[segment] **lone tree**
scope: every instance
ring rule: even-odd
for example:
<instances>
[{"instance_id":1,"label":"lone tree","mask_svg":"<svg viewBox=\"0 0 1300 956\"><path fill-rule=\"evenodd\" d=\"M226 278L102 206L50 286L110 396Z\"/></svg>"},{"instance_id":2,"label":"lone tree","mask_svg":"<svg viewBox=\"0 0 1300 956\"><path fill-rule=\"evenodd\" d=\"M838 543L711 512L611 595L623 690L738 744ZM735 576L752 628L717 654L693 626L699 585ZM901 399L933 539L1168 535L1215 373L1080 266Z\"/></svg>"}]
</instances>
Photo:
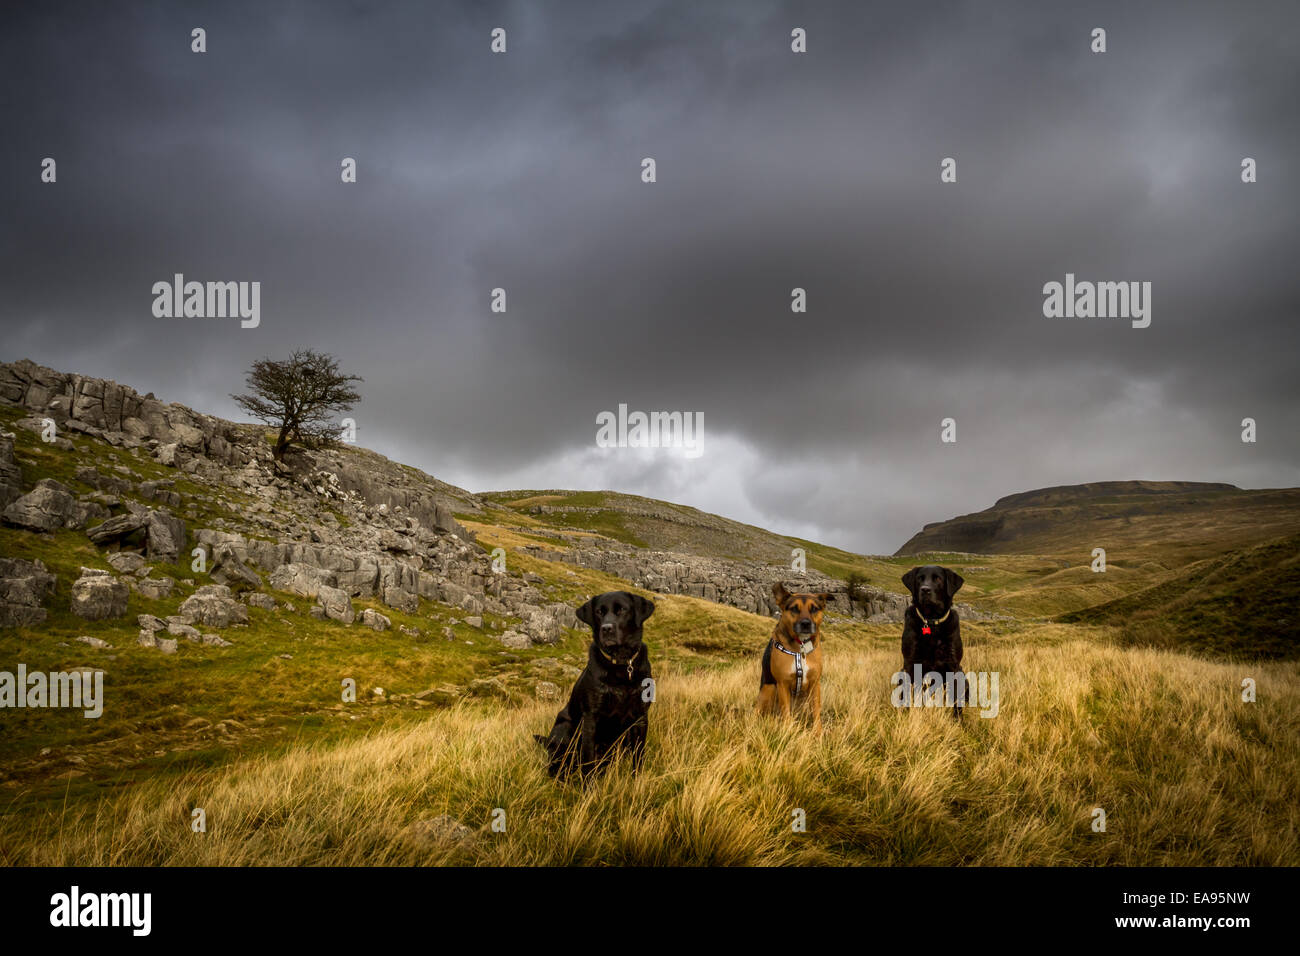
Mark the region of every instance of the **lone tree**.
<instances>
[{"instance_id":1,"label":"lone tree","mask_svg":"<svg viewBox=\"0 0 1300 956\"><path fill-rule=\"evenodd\" d=\"M866 576L860 572L856 571L851 571L845 578L845 586L848 600L851 606L856 603L861 604L862 602L859 596L860 589L866 586L868 580Z\"/></svg>"},{"instance_id":2,"label":"lone tree","mask_svg":"<svg viewBox=\"0 0 1300 956\"><path fill-rule=\"evenodd\" d=\"M335 413L349 411L361 396L351 385L363 381L360 377L340 374L336 358L308 349L294 351L289 359L280 361L264 359L255 362L247 377L247 386L253 394L231 395L235 402L255 418L279 430L273 450L274 460L279 463L290 446L296 443L309 448L332 444L338 428L332 420Z\"/></svg>"}]
</instances>

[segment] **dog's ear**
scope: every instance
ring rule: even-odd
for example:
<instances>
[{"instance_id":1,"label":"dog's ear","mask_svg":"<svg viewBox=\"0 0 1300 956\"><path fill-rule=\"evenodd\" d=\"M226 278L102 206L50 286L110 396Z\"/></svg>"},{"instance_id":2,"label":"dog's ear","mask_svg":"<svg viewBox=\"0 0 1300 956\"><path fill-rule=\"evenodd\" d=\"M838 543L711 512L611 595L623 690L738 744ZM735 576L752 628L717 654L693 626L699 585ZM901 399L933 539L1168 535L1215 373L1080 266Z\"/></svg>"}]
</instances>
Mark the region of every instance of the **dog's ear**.
<instances>
[{"instance_id":1,"label":"dog's ear","mask_svg":"<svg viewBox=\"0 0 1300 956\"><path fill-rule=\"evenodd\" d=\"M920 567L914 567L902 576L902 581L912 595L914 602L917 598L916 581Z\"/></svg>"},{"instance_id":2,"label":"dog's ear","mask_svg":"<svg viewBox=\"0 0 1300 956\"><path fill-rule=\"evenodd\" d=\"M633 603L635 619L635 625L638 627L653 614L655 607L654 603L648 599L640 595L631 595Z\"/></svg>"},{"instance_id":3,"label":"dog's ear","mask_svg":"<svg viewBox=\"0 0 1300 956\"><path fill-rule=\"evenodd\" d=\"M823 611L828 605L831 595L830 593L823 592L815 595L820 605Z\"/></svg>"},{"instance_id":4,"label":"dog's ear","mask_svg":"<svg viewBox=\"0 0 1300 956\"><path fill-rule=\"evenodd\" d=\"M594 610L596 601L598 596L594 596L580 607L575 610L575 615L579 621L590 626L594 626Z\"/></svg>"},{"instance_id":5,"label":"dog's ear","mask_svg":"<svg viewBox=\"0 0 1300 956\"><path fill-rule=\"evenodd\" d=\"M964 583L964 579L956 572L948 568L944 568L945 579L949 598L951 599Z\"/></svg>"},{"instance_id":6,"label":"dog's ear","mask_svg":"<svg viewBox=\"0 0 1300 956\"><path fill-rule=\"evenodd\" d=\"M772 594L777 603L779 608L784 609L785 605L791 596L783 583L778 581L772 585Z\"/></svg>"}]
</instances>

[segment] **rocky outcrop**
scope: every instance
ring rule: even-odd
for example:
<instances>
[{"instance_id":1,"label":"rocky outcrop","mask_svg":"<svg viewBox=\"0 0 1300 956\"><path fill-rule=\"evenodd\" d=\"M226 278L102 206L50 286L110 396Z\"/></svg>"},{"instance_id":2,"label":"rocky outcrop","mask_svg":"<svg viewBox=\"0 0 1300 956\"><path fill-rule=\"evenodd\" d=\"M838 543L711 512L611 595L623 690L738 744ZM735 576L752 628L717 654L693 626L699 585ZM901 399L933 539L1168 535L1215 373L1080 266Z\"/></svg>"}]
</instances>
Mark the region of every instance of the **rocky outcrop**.
<instances>
[{"instance_id":1,"label":"rocky outcrop","mask_svg":"<svg viewBox=\"0 0 1300 956\"><path fill-rule=\"evenodd\" d=\"M160 443L176 443L179 447L226 464L241 464L248 456L238 447L239 427L174 404L165 405L150 394L141 397L134 389L110 381L54 371L26 359L14 363L0 364L0 399L25 407L38 416L52 418L62 430L70 430L128 448L141 447L148 438Z\"/></svg>"},{"instance_id":2,"label":"rocky outcrop","mask_svg":"<svg viewBox=\"0 0 1300 956\"><path fill-rule=\"evenodd\" d=\"M561 552L537 546L526 549L543 560L564 562L603 571L623 578L642 588L660 593L679 594L700 598L762 615L773 615L777 609L772 593L772 585L779 581L794 589L831 593L828 611L848 617L884 620L900 620L909 600L906 596L866 587L859 589L856 602L850 603L842 582L815 571L795 572L787 568L705 558L685 554L628 548L618 549L572 548Z\"/></svg>"},{"instance_id":3,"label":"rocky outcrop","mask_svg":"<svg viewBox=\"0 0 1300 956\"><path fill-rule=\"evenodd\" d=\"M146 563L144 557L137 552L127 551L121 551L106 555L106 559L111 566L120 573L127 574L135 573L144 567Z\"/></svg>"},{"instance_id":4,"label":"rocky outcrop","mask_svg":"<svg viewBox=\"0 0 1300 956\"><path fill-rule=\"evenodd\" d=\"M327 495L354 494L373 507L402 512L415 518L424 526L441 533L454 534L462 540L473 541L473 535L455 520L451 510L480 511L483 505L476 496L426 475L413 476L410 470L362 448L346 456L327 451L311 458L312 474L307 483L318 493Z\"/></svg>"},{"instance_id":5,"label":"rocky outcrop","mask_svg":"<svg viewBox=\"0 0 1300 956\"><path fill-rule=\"evenodd\" d=\"M248 606L274 611L277 602L263 587L314 600L313 615L350 624L358 617L353 600L375 601L406 614L419 614L422 599L457 607L481 629L484 615L516 620L500 639L519 647L558 642L576 623L571 605L550 600L554 589L534 574L499 573L452 513L481 511L482 499L362 448L299 449L275 463L260 428L223 422L105 380L59 373L25 361L0 366L0 399L26 407L28 428L49 417L80 442L92 437L127 450L76 469L75 485L95 490L82 498L66 486L46 479L26 496L4 491L21 485L11 445L0 435L0 494L10 494L3 511L5 523L40 531L86 526L89 540L106 549L129 548L106 556L142 596L157 601L174 593L175 581L149 572L147 563L189 561L187 522L208 563L194 567L201 586L181 606L183 631L169 635L194 640L198 625L224 627L248 621ZM695 596L768 616L775 611L770 588L775 581L832 594L831 612L867 619L898 619L907 603L906 595L865 588L851 605L840 582L813 571L800 576L783 567L615 545L593 548L583 536L569 549L531 548L537 557L607 571L649 591ZM706 542L740 533L734 522L664 503L629 498L623 507L640 520L690 529L684 540ZM385 614L361 611L362 624L379 629L391 626ZM115 585L84 583L87 601L102 588L128 588L114 577ZM778 561L784 544L755 540ZM160 467L177 469L177 481L158 478ZM152 459L146 476L131 462Z\"/></svg>"},{"instance_id":6,"label":"rocky outcrop","mask_svg":"<svg viewBox=\"0 0 1300 956\"><path fill-rule=\"evenodd\" d=\"M100 507L81 503L71 489L56 480L47 478L39 481L33 490L11 502L0 516L5 524L31 531L51 532L63 529L75 529L83 527L88 519L96 513L107 513Z\"/></svg>"},{"instance_id":7,"label":"rocky outcrop","mask_svg":"<svg viewBox=\"0 0 1300 956\"><path fill-rule=\"evenodd\" d=\"M360 618L362 624L381 632L387 630L391 625L391 620L384 615L377 612L369 608L367 608L362 611Z\"/></svg>"},{"instance_id":8,"label":"rocky outcrop","mask_svg":"<svg viewBox=\"0 0 1300 956\"><path fill-rule=\"evenodd\" d=\"M97 620L123 616L126 612L130 592L127 582L103 570L83 568L79 579L72 585L71 602L71 612L88 620Z\"/></svg>"},{"instance_id":9,"label":"rocky outcrop","mask_svg":"<svg viewBox=\"0 0 1300 956\"><path fill-rule=\"evenodd\" d=\"M128 513L110 518L87 531L87 535L92 543L102 547L121 540L146 527L148 523L147 513Z\"/></svg>"},{"instance_id":10,"label":"rocky outcrop","mask_svg":"<svg viewBox=\"0 0 1300 956\"><path fill-rule=\"evenodd\" d=\"M147 508L133 502L128 502L129 512L112 517L89 529L86 533L91 542L102 547L122 543L133 536L139 534L148 559L169 562L176 561L185 545L186 535L184 522L167 511Z\"/></svg>"},{"instance_id":11,"label":"rocky outcrop","mask_svg":"<svg viewBox=\"0 0 1300 956\"><path fill-rule=\"evenodd\" d=\"M248 607L236 600L227 586L218 584L210 584L199 587L191 596L181 603L178 609L179 614L194 622L220 628L224 628L234 624L248 624Z\"/></svg>"},{"instance_id":12,"label":"rocky outcrop","mask_svg":"<svg viewBox=\"0 0 1300 956\"><path fill-rule=\"evenodd\" d=\"M325 617L348 625L352 624L356 616L348 594L341 589L323 585L319 587L316 597L319 605L323 610Z\"/></svg>"},{"instance_id":13,"label":"rocky outcrop","mask_svg":"<svg viewBox=\"0 0 1300 956\"><path fill-rule=\"evenodd\" d=\"M259 575L240 560L234 549L226 544L218 544L212 550L212 556L209 568L209 577L216 583L231 586L242 586L258 589L263 585Z\"/></svg>"},{"instance_id":14,"label":"rocky outcrop","mask_svg":"<svg viewBox=\"0 0 1300 956\"><path fill-rule=\"evenodd\" d=\"M175 582L171 577L164 577L159 578L147 577L133 582L133 587L144 597L154 600L164 599L170 596Z\"/></svg>"},{"instance_id":15,"label":"rocky outcrop","mask_svg":"<svg viewBox=\"0 0 1300 956\"><path fill-rule=\"evenodd\" d=\"M186 538L184 523L174 515L162 510L150 510L147 514L147 522L145 528L146 553L150 560L175 561L185 546Z\"/></svg>"},{"instance_id":16,"label":"rocky outcrop","mask_svg":"<svg viewBox=\"0 0 1300 956\"><path fill-rule=\"evenodd\" d=\"M55 583L55 576L49 572L41 561L29 561L18 559L0 558L0 627L28 627L37 626L45 622L47 615L43 605Z\"/></svg>"},{"instance_id":17,"label":"rocky outcrop","mask_svg":"<svg viewBox=\"0 0 1300 956\"><path fill-rule=\"evenodd\" d=\"M0 509L5 509L14 501L22 496L21 485L21 471L16 461L13 450L14 433L0 432Z\"/></svg>"}]
</instances>

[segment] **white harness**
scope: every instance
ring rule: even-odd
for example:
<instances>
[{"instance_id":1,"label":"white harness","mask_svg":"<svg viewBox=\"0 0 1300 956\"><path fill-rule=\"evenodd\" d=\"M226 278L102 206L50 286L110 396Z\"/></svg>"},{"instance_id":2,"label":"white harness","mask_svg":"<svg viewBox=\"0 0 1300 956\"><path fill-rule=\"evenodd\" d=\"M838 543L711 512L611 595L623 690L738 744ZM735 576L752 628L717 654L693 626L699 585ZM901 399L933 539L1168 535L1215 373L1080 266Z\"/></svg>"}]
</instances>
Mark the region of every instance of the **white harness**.
<instances>
[{"instance_id":1,"label":"white harness","mask_svg":"<svg viewBox=\"0 0 1300 956\"><path fill-rule=\"evenodd\" d=\"M802 652L790 651L773 637L772 643L777 649L789 656L794 657L795 677L795 686L793 696L798 697L801 692L805 677L806 669L806 650L802 650L810 647L811 642L807 641L801 642L801 647Z\"/></svg>"}]
</instances>

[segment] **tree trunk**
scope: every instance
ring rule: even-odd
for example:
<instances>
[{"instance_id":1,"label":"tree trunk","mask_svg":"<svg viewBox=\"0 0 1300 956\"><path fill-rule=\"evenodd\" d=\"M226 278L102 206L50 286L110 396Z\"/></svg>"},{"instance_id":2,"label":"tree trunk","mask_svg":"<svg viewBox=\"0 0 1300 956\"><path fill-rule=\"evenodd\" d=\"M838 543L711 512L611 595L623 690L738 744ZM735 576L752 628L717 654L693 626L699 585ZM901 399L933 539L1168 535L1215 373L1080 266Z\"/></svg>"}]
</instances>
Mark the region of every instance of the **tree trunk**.
<instances>
[{"instance_id":1,"label":"tree trunk","mask_svg":"<svg viewBox=\"0 0 1300 956\"><path fill-rule=\"evenodd\" d=\"M284 452L288 445L288 425L281 427L276 443L273 449L273 459L277 462L282 461Z\"/></svg>"}]
</instances>

